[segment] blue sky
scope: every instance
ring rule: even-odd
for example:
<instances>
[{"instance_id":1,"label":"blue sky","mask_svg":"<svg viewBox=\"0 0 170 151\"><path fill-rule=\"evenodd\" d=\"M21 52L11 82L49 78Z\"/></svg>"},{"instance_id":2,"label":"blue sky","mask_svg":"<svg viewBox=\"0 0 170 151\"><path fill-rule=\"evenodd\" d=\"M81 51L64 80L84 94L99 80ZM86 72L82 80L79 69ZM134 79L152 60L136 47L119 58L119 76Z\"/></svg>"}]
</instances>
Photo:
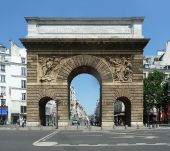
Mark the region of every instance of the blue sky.
<instances>
[{"instance_id":1,"label":"blue sky","mask_svg":"<svg viewBox=\"0 0 170 151\"><path fill-rule=\"evenodd\" d=\"M25 23L24 17L27 16L53 17L123 17L140 16L144 16L145 20L143 24L143 32L144 36L151 39L149 43L144 50L144 55L154 55L158 49L164 49L166 41L170 39L170 0L0 0L0 43L1 43L8 47L10 39L20 44L18 39L26 36L27 32L26 21ZM94 97L90 97L96 100L95 96L96 96L94 91ZM79 99L83 98L80 95ZM79 81L84 81L83 79Z\"/></svg>"},{"instance_id":2,"label":"blue sky","mask_svg":"<svg viewBox=\"0 0 170 151\"><path fill-rule=\"evenodd\" d=\"M94 108L95 110L97 100L99 100L100 96L100 86L98 80L93 76L89 74L81 74L77 76L72 80L71 85L73 85L76 91L77 95L77 97L80 101L80 102L85 109L87 113L91 114L94 113Z\"/></svg>"}]
</instances>

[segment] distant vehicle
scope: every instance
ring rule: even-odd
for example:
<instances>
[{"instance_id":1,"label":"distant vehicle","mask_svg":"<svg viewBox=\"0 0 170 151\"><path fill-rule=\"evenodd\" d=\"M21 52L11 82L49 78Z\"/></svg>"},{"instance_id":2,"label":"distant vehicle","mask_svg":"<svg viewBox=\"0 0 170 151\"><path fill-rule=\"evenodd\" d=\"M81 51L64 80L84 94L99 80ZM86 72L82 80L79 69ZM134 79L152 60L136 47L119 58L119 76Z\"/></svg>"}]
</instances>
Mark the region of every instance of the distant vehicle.
<instances>
[{"instance_id":1,"label":"distant vehicle","mask_svg":"<svg viewBox=\"0 0 170 151\"><path fill-rule=\"evenodd\" d=\"M80 121L77 119L72 119L72 125L76 124L80 125Z\"/></svg>"}]
</instances>

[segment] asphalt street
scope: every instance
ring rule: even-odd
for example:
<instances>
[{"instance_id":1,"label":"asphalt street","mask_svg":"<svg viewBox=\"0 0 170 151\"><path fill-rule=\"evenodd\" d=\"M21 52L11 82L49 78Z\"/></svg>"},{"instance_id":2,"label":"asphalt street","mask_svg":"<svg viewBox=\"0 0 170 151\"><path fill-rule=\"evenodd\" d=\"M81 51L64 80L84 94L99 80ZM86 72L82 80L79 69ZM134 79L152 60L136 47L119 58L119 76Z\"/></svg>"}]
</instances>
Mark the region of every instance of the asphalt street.
<instances>
[{"instance_id":1,"label":"asphalt street","mask_svg":"<svg viewBox=\"0 0 170 151\"><path fill-rule=\"evenodd\" d=\"M85 151L114 151L112 150L120 151L124 150L129 151L159 151L161 150L166 151L170 151L170 129L149 129L145 130L129 129L124 130L100 131L76 130L36 130L0 130L0 151L20 151L18 150L25 151L47 151L45 150L52 151L80 151L78 150Z\"/></svg>"}]
</instances>

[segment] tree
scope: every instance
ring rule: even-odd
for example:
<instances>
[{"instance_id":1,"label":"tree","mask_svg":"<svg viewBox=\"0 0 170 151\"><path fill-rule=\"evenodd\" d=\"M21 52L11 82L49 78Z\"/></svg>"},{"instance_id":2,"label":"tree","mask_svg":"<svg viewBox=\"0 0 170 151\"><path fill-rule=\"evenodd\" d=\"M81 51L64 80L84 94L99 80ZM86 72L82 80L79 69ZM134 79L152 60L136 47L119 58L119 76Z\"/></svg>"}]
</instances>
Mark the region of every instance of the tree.
<instances>
[{"instance_id":1,"label":"tree","mask_svg":"<svg viewBox=\"0 0 170 151\"><path fill-rule=\"evenodd\" d=\"M170 101L170 78L167 79L162 82L162 85L164 89L165 99L162 103L162 107L164 112L164 120L163 118L164 123L168 123L167 124L169 123L168 118L168 111L169 107L170 103L169 105Z\"/></svg>"},{"instance_id":2,"label":"tree","mask_svg":"<svg viewBox=\"0 0 170 151\"><path fill-rule=\"evenodd\" d=\"M159 71L155 69L153 71L149 73L148 77L145 79L144 80L144 112L147 113L147 118L150 118L148 114L151 109L156 108L158 112L158 120L160 123L160 113L162 105L162 103L165 98L164 92L164 88L161 84L164 79L165 79L165 75L164 73ZM148 119L146 119L148 120L150 119Z\"/></svg>"}]
</instances>

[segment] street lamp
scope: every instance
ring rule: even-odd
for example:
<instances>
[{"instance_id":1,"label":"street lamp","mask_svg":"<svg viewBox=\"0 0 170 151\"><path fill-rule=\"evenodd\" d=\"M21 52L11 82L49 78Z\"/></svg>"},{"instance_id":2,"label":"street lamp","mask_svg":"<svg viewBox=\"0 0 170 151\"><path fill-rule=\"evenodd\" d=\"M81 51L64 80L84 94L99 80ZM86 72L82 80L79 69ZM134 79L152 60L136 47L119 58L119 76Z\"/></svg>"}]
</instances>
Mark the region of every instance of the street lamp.
<instances>
[{"instance_id":1,"label":"street lamp","mask_svg":"<svg viewBox=\"0 0 170 151\"><path fill-rule=\"evenodd\" d=\"M58 107L61 101L57 100L56 101L56 122L55 120L56 124L56 129L58 129L58 121L60 117L59 118L58 111Z\"/></svg>"},{"instance_id":2,"label":"street lamp","mask_svg":"<svg viewBox=\"0 0 170 151\"><path fill-rule=\"evenodd\" d=\"M78 116L78 102L76 100L76 119Z\"/></svg>"}]
</instances>

